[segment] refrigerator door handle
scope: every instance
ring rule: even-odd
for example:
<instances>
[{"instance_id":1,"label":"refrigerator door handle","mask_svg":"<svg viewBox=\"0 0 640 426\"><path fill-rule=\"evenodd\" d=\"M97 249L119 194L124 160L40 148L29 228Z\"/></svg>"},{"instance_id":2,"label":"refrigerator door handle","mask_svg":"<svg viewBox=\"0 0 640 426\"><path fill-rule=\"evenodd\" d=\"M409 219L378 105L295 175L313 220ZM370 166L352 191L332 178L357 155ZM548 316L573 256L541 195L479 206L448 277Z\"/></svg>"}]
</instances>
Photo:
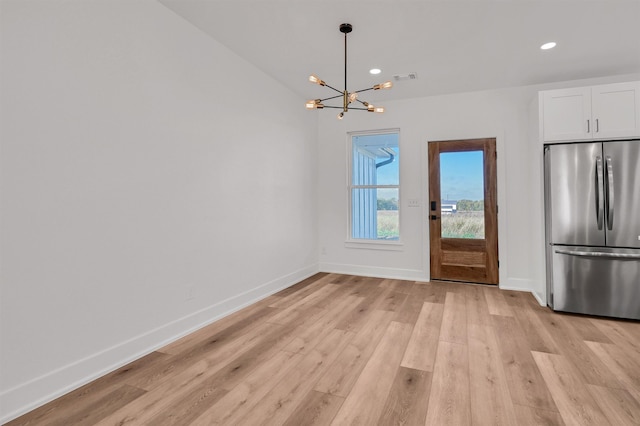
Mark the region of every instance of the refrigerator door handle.
<instances>
[{"instance_id":1,"label":"refrigerator door handle","mask_svg":"<svg viewBox=\"0 0 640 426\"><path fill-rule=\"evenodd\" d=\"M596 184L597 188L596 194L597 214L597 222L598 230L603 230L604 208L604 184L603 169L602 158L598 155L596 158L596 174L597 180Z\"/></svg>"},{"instance_id":2,"label":"refrigerator door handle","mask_svg":"<svg viewBox=\"0 0 640 426\"><path fill-rule=\"evenodd\" d=\"M555 253L575 256L586 257L602 257L606 258L629 259L640 259L640 254L626 253L618 253L600 252L596 252L576 250L568 250L556 249Z\"/></svg>"},{"instance_id":3,"label":"refrigerator door handle","mask_svg":"<svg viewBox=\"0 0 640 426\"><path fill-rule=\"evenodd\" d=\"M614 214L614 186L613 169L612 160L610 156L606 157L605 171L607 178L606 194L607 200L607 230L613 230Z\"/></svg>"}]
</instances>

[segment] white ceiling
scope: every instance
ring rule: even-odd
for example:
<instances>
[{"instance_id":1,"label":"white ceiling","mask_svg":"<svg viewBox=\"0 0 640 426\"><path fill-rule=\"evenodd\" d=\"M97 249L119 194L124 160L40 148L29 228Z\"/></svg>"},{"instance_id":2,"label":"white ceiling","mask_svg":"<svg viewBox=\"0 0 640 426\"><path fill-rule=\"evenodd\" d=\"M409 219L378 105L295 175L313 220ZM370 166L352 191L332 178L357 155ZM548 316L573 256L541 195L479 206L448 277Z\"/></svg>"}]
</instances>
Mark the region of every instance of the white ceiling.
<instances>
[{"instance_id":1,"label":"white ceiling","mask_svg":"<svg viewBox=\"0 0 640 426\"><path fill-rule=\"evenodd\" d=\"M331 96L329 90L308 82L308 76L313 73L341 91L344 85L344 37L338 26L346 21L355 27L348 37L348 90L353 91L390 79L395 74L417 72L418 80L396 82L392 90L371 92L360 98L374 102L383 99L398 99L634 73L640 72L640 0L577 0L429 1L387 0L383 1L335 0L157 0L305 99ZM557 41L557 48L547 51L540 50L538 46L548 41ZM372 76L367 71L373 67L382 68L382 75Z\"/></svg>"}]
</instances>

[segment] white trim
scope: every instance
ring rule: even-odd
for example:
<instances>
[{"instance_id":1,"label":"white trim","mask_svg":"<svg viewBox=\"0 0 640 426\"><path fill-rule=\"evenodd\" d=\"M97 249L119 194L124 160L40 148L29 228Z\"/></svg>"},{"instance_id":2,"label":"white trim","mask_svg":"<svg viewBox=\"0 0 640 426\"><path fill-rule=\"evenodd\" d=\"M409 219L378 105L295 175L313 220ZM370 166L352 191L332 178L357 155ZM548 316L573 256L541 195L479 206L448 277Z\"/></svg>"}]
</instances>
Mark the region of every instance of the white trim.
<instances>
[{"instance_id":1,"label":"white trim","mask_svg":"<svg viewBox=\"0 0 640 426\"><path fill-rule=\"evenodd\" d=\"M534 291L531 292L541 306L547 306L546 301L544 301L544 298L536 292Z\"/></svg>"},{"instance_id":2,"label":"white trim","mask_svg":"<svg viewBox=\"0 0 640 426\"><path fill-rule=\"evenodd\" d=\"M419 281L423 282L427 281L427 276L426 271L413 269L391 268L356 265L320 262L319 267L320 272L324 272L342 274L355 275L380 278Z\"/></svg>"},{"instance_id":3,"label":"white trim","mask_svg":"<svg viewBox=\"0 0 640 426\"><path fill-rule=\"evenodd\" d=\"M542 302L542 300L538 294L534 291L532 290L515 287L512 288L507 286L500 286L499 288L500 290L515 291L531 293L536 300L540 306L546 306L546 303Z\"/></svg>"},{"instance_id":4,"label":"white trim","mask_svg":"<svg viewBox=\"0 0 640 426\"><path fill-rule=\"evenodd\" d=\"M318 264L314 264L257 286L252 289L231 297L171 322L146 332L101 351L0 393L0 406L2 410L1 424L8 422L36 408L86 384L203 327L292 285L318 272Z\"/></svg>"},{"instance_id":5,"label":"white trim","mask_svg":"<svg viewBox=\"0 0 640 426\"><path fill-rule=\"evenodd\" d=\"M376 267L347 264L321 262L319 265L319 271L321 272L362 276L378 278L407 280L411 281L429 282L427 271L422 270L395 268ZM527 292L532 294L540 306L547 306L540 295L535 292L535 283L533 280L517 278L509 278L503 283L498 286L500 290Z\"/></svg>"},{"instance_id":6,"label":"white trim","mask_svg":"<svg viewBox=\"0 0 640 426\"><path fill-rule=\"evenodd\" d=\"M533 292L535 288L535 283L533 280L520 278L514 278L510 277L503 281L501 280L499 284L499 288L506 290L525 291L529 291Z\"/></svg>"},{"instance_id":7,"label":"white trim","mask_svg":"<svg viewBox=\"0 0 640 426\"><path fill-rule=\"evenodd\" d=\"M506 283L499 283L499 288L502 290L517 291L528 292L532 294L535 298L538 303L542 306L546 306L546 303L542 301L544 299L535 291L537 287L536 281L530 279L514 278L507 278Z\"/></svg>"},{"instance_id":8,"label":"white trim","mask_svg":"<svg viewBox=\"0 0 640 426\"><path fill-rule=\"evenodd\" d=\"M498 247L499 273L499 282L506 283L510 281L508 274L509 261L508 254L508 221L508 203L506 198L507 192L506 165L507 154L506 143L506 135L504 129L496 133L496 153L497 157L496 161L497 197L498 208L497 213L498 235Z\"/></svg>"},{"instance_id":9,"label":"white trim","mask_svg":"<svg viewBox=\"0 0 640 426\"><path fill-rule=\"evenodd\" d=\"M367 240L363 239L361 240L347 240L344 244L345 248L358 249L386 250L391 251L404 251L404 244L398 240Z\"/></svg>"},{"instance_id":10,"label":"white trim","mask_svg":"<svg viewBox=\"0 0 640 426\"><path fill-rule=\"evenodd\" d=\"M399 163L398 174L398 185L353 185L353 137L358 136L392 134L397 134L398 142L398 150L401 151L401 142L400 127L376 130L352 131L347 131L347 141L346 145L347 153L346 157L347 161L346 185L347 191L347 219L346 223L347 227L346 232L347 234L345 239L348 243L365 242L369 244L380 244L381 242L377 240L356 240L352 239L353 232L352 229L352 197L353 199L352 190L358 188L388 188L393 189L397 188L398 192L398 241L402 241L402 213L401 202L402 198L401 179L401 169ZM376 249L371 245L367 247L346 247L350 248L367 248ZM382 247L381 250L394 250Z\"/></svg>"}]
</instances>

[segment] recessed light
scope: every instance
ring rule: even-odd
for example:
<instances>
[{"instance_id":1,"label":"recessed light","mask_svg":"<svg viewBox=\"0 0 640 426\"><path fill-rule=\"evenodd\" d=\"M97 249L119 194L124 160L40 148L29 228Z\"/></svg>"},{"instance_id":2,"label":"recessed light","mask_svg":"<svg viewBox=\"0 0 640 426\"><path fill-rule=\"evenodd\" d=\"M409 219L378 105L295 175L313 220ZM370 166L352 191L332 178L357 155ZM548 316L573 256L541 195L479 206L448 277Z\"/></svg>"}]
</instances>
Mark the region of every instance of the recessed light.
<instances>
[{"instance_id":1,"label":"recessed light","mask_svg":"<svg viewBox=\"0 0 640 426\"><path fill-rule=\"evenodd\" d=\"M546 43L541 46L540 45L540 49L545 50L551 49L555 47L556 45L556 43L554 42L549 42L547 43Z\"/></svg>"},{"instance_id":2,"label":"recessed light","mask_svg":"<svg viewBox=\"0 0 640 426\"><path fill-rule=\"evenodd\" d=\"M373 75L376 75L381 73L381 70L377 68L372 68L374 69L370 69L369 73Z\"/></svg>"}]
</instances>

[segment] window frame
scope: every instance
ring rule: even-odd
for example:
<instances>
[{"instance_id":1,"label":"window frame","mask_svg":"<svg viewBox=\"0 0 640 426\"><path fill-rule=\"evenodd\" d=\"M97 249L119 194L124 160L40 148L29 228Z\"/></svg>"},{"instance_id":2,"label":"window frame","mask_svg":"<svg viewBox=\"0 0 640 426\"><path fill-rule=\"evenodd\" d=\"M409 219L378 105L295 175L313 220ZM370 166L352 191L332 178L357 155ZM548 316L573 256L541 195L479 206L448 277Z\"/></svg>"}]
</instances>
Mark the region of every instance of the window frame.
<instances>
[{"instance_id":1,"label":"window frame","mask_svg":"<svg viewBox=\"0 0 640 426\"><path fill-rule=\"evenodd\" d=\"M402 219L401 196L401 168L400 159L396 160L398 163L398 185L354 185L353 182L353 149L354 137L393 134L397 135L399 156L401 149L401 137L399 128L384 129L365 131L353 131L347 132L347 183L346 187L347 207L347 226L345 244L346 248L353 248L385 250L402 250ZM353 238L353 199L352 194L354 189L397 189L398 193L398 239L394 240L389 240L358 238Z\"/></svg>"}]
</instances>

